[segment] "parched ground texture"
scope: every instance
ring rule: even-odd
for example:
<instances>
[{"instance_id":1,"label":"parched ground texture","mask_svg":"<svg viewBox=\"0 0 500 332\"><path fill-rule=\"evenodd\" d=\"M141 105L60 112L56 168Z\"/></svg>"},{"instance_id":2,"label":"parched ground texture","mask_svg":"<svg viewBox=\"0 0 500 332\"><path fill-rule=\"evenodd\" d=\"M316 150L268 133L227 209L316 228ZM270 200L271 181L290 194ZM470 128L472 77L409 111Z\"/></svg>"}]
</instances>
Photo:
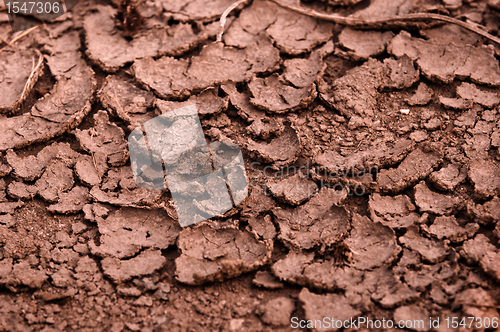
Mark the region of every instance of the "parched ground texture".
<instances>
[{"instance_id":1,"label":"parched ground texture","mask_svg":"<svg viewBox=\"0 0 500 332\"><path fill-rule=\"evenodd\" d=\"M500 47L453 25L437 25L425 30L355 30L288 11L267 0L250 0L229 16L222 43L215 42L220 16L234 0L140 0L138 10L144 21L135 32L122 30L135 11L125 12L119 1L80 0L70 13L41 26L14 43L5 11L0 12L0 323L0 331L291 331L290 319L356 318L407 320L425 319L426 324L417 331L449 331L443 319L454 317L499 318L500 294ZM233 142L242 148L251 193L243 203L221 216L184 228L179 225L170 192L136 187L126 146L129 133L157 115L196 103L205 135L210 141ZM491 34L499 36L500 2L496 0L364 0L317 0L300 4L322 11L372 18L416 12L440 13L484 25ZM441 318L440 329L430 328L427 317ZM484 327L459 329L492 332Z\"/></svg>"}]
</instances>

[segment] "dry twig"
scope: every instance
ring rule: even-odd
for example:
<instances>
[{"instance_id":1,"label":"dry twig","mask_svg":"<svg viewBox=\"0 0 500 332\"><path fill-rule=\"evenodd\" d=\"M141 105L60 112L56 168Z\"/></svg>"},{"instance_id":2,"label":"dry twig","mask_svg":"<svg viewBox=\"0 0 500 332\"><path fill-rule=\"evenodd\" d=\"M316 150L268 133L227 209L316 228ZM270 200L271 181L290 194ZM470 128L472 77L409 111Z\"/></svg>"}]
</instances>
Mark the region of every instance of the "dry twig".
<instances>
[{"instance_id":1,"label":"dry twig","mask_svg":"<svg viewBox=\"0 0 500 332\"><path fill-rule=\"evenodd\" d=\"M220 25L218 31L216 40L217 42L221 42L222 40L222 36L224 32L224 30L228 15L236 8L241 4L245 3L246 2L250 0L238 0L225 10L220 19Z\"/></svg>"},{"instance_id":2,"label":"dry twig","mask_svg":"<svg viewBox=\"0 0 500 332\"><path fill-rule=\"evenodd\" d=\"M355 28L366 28L379 29L382 27L391 25L394 26L401 26L408 25L409 22L426 22L431 21L443 22L457 25L484 37L500 45L500 38L497 37L490 34L484 30L485 28L479 25L475 25L455 19L455 18L433 13L417 13L393 16L377 19L372 19L366 20L361 18L351 17L346 17L335 14L325 14L285 3L280 0L269 0L284 8L307 16Z\"/></svg>"},{"instance_id":3,"label":"dry twig","mask_svg":"<svg viewBox=\"0 0 500 332\"><path fill-rule=\"evenodd\" d=\"M38 28L40 26L38 25L36 26L31 28L27 30L26 30L19 34L15 37L9 42L6 44L9 46L13 44L17 41L23 37L27 35ZM0 53L2 53L5 48L5 47L1 49L0 48Z\"/></svg>"},{"instance_id":4,"label":"dry twig","mask_svg":"<svg viewBox=\"0 0 500 332\"><path fill-rule=\"evenodd\" d=\"M38 52L39 57L38 61L35 65L35 59L33 59L33 67L31 72L25 85L22 93L19 99L20 100L25 100L25 99L35 84L39 76L37 73L41 68L43 64L43 59L44 59L43 55Z\"/></svg>"}]
</instances>

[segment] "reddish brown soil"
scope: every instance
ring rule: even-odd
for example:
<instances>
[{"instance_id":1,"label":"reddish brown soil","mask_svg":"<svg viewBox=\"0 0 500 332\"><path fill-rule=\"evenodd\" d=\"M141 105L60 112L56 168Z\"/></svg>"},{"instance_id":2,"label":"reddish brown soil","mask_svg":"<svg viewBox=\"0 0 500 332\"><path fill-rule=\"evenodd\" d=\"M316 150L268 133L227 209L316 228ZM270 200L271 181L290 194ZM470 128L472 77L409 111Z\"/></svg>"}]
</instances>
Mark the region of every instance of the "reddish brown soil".
<instances>
[{"instance_id":1,"label":"reddish brown soil","mask_svg":"<svg viewBox=\"0 0 500 332\"><path fill-rule=\"evenodd\" d=\"M500 47L456 26L442 25L423 30L358 31L287 11L266 0L253 0L229 15L222 43L215 43L219 16L234 0L140 0L138 7L128 7L117 0L81 0L70 13L44 25L9 46L12 36L5 12L0 12L0 245L0 331L293 331L293 320L349 319L361 316L374 320L426 320L418 331L500 331L475 325L448 329L445 318L475 317L480 320L499 318L500 291ZM129 133L157 115L196 103L205 135L211 141L234 142L242 148L251 195L236 208L208 221L181 228L169 190L140 189L134 182L127 143ZM422 0L328 0L302 3L317 10L371 18L415 12L437 12L484 25L492 35L500 35L500 1ZM428 318L441 319L440 328L430 328ZM316 331L336 331L323 326Z\"/></svg>"}]
</instances>

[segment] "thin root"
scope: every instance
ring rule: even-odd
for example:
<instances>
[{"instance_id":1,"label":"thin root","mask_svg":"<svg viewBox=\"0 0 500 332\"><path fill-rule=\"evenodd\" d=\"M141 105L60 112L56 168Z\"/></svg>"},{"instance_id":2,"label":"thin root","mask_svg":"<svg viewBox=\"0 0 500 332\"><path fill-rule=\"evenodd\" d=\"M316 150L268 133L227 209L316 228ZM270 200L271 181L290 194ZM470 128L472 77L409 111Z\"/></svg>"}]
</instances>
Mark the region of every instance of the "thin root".
<instances>
[{"instance_id":1,"label":"thin root","mask_svg":"<svg viewBox=\"0 0 500 332\"><path fill-rule=\"evenodd\" d=\"M285 3L280 0L269 0L284 8L307 16L355 28L373 28L378 29L383 26L391 25L393 26L397 25L402 26L407 25L408 22L421 22L432 21L443 22L457 25L484 37L500 45L500 38L492 35L485 31L486 28L479 25L475 25L455 19L455 18L433 13L415 13L370 20L352 17L346 17L335 14L325 14L321 13L301 7L291 5Z\"/></svg>"},{"instance_id":2,"label":"thin root","mask_svg":"<svg viewBox=\"0 0 500 332\"><path fill-rule=\"evenodd\" d=\"M26 30L19 34L9 42L6 44L9 46L13 44L17 41L23 37L27 35L38 28L40 26L38 25L36 26L31 28L27 30ZM0 53L2 53L5 48L5 47L1 49L0 48Z\"/></svg>"},{"instance_id":3,"label":"thin root","mask_svg":"<svg viewBox=\"0 0 500 332\"><path fill-rule=\"evenodd\" d=\"M44 59L43 55L37 52L39 54L39 58L37 63L35 65L35 59L33 59L33 67L31 72L25 85L22 93L19 99L24 100L33 86L35 84L38 77L37 72L39 71L43 64L43 59Z\"/></svg>"},{"instance_id":4,"label":"thin root","mask_svg":"<svg viewBox=\"0 0 500 332\"><path fill-rule=\"evenodd\" d=\"M224 30L228 15L236 8L240 5L244 3L250 1L248 0L238 0L225 10L220 19L220 25L218 31L216 41L221 43Z\"/></svg>"}]
</instances>

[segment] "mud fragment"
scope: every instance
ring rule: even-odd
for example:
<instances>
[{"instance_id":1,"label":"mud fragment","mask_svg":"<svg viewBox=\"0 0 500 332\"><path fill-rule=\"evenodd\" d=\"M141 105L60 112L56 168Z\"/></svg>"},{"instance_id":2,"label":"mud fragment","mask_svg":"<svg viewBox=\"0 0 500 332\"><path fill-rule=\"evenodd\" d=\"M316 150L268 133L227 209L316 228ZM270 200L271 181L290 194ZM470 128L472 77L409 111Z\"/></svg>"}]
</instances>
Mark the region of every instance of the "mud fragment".
<instances>
[{"instance_id":1,"label":"mud fragment","mask_svg":"<svg viewBox=\"0 0 500 332\"><path fill-rule=\"evenodd\" d=\"M343 207L336 206L346 198L340 192L324 187L312 199L303 205L294 209L287 209L277 208L273 209L273 213L275 220L279 225L280 232L278 237L288 246L292 248L305 249L319 248L322 251L331 246L341 241L344 236L346 236L350 223L350 218L348 213Z\"/></svg>"},{"instance_id":2,"label":"mud fragment","mask_svg":"<svg viewBox=\"0 0 500 332\"><path fill-rule=\"evenodd\" d=\"M155 104L162 114L171 111L187 106L195 104L199 114L202 116L206 116L215 115L220 113L226 111L229 103L229 98L227 97L222 98L218 96L218 89L206 89L197 95L193 95L186 101L180 102L157 100Z\"/></svg>"},{"instance_id":3,"label":"mud fragment","mask_svg":"<svg viewBox=\"0 0 500 332\"><path fill-rule=\"evenodd\" d=\"M406 234L399 238L400 242L410 249L419 253L424 260L430 263L435 263L445 258L448 253L449 247L444 243L438 241L434 239L428 239L421 236L418 231L417 227L408 227Z\"/></svg>"},{"instance_id":4,"label":"mud fragment","mask_svg":"<svg viewBox=\"0 0 500 332\"><path fill-rule=\"evenodd\" d=\"M85 204L89 202L90 198L89 193L89 189L81 186L77 186L67 192L63 192L59 193L59 198L57 203L50 206L48 208L49 211L58 213L63 214L69 214L76 213L82 210Z\"/></svg>"},{"instance_id":5,"label":"mud fragment","mask_svg":"<svg viewBox=\"0 0 500 332\"><path fill-rule=\"evenodd\" d=\"M128 149L127 148L128 144L124 137L124 133L122 129L109 121L109 116L107 112L103 111L99 111L94 116L95 127L87 130L76 130L75 134L80 144L85 150L93 155L98 160L104 160L112 166L120 166L124 164L129 157ZM100 174L104 174L103 170L99 170Z\"/></svg>"},{"instance_id":6,"label":"mud fragment","mask_svg":"<svg viewBox=\"0 0 500 332\"><path fill-rule=\"evenodd\" d=\"M75 173L79 180L84 184L91 187L100 185L101 181L101 177L99 173L94 164L94 159L90 156L81 156L76 163L74 167Z\"/></svg>"},{"instance_id":7,"label":"mud fragment","mask_svg":"<svg viewBox=\"0 0 500 332\"><path fill-rule=\"evenodd\" d=\"M297 156L301 149L301 143L297 134L296 130L289 126L288 125L280 136L275 138L268 143L257 143L250 138L246 148L252 153L254 157L266 163L273 163L275 167L287 166L293 163L297 158Z\"/></svg>"},{"instance_id":8,"label":"mud fragment","mask_svg":"<svg viewBox=\"0 0 500 332\"><path fill-rule=\"evenodd\" d=\"M426 212L433 213L439 215L449 215L455 211L461 204L461 200L456 197L452 197L444 195L431 191L423 181L414 187L415 193L415 203L421 212Z\"/></svg>"},{"instance_id":9,"label":"mud fragment","mask_svg":"<svg viewBox=\"0 0 500 332\"><path fill-rule=\"evenodd\" d=\"M477 197L481 199L485 199L492 196L498 195L500 192L500 166L495 162L484 160L473 160L469 166L468 176L474 185L474 190Z\"/></svg>"},{"instance_id":10,"label":"mud fragment","mask_svg":"<svg viewBox=\"0 0 500 332\"><path fill-rule=\"evenodd\" d=\"M179 235L177 244L181 251L181 256L176 259L176 279L184 284L197 285L214 281L221 281L256 269L266 263L270 257L273 246L272 242L268 241L263 242L255 239L251 233L239 230L235 227L221 228L213 228L206 224L195 228L186 228Z\"/></svg>"},{"instance_id":11,"label":"mud fragment","mask_svg":"<svg viewBox=\"0 0 500 332\"><path fill-rule=\"evenodd\" d=\"M345 52L348 57L354 61L366 60L370 57L374 57L384 52L387 44L395 35L390 31L383 32L377 31L366 31L356 30L346 27L341 32L338 37L340 45L348 51Z\"/></svg>"},{"instance_id":12,"label":"mud fragment","mask_svg":"<svg viewBox=\"0 0 500 332\"><path fill-rule=\"evenodd\" d=\"M405 158L397 168L387 169L389 170L384 169L380 171L377 181L380 192L389 192L396 193L414 184L420 180L428 176L441 161L443 156L438 152L425 152L420 149L416 149Z\"/></svg>"},{"instance_id":13,"label":"mud fragment","mask_svg":"<svg viewBox=\"0 0 500 332\"><path fill-rule=\"evenodd\" d=\"M375 193L370 196L369 203L369 208L371 219L375 222L379 222L384 225L394 229L407 228L417 223L420 217L415 211L415 207L406 195L390 196L382 196L377 193Z\"/></svg>"},{"instance_id":14,"label":"mud fragment","mask_svg":"<svg viewBox=\"0 0 500 332\"><path fill-rule=\"evenodd\" d=\"M59 135L75 127L81 122L83 118L90 110L90 104L95 87L94 74L90 68L85 67L85 69L69 78L61 78L55 85L52 91L35 103L30 112L10 118L0 117L0 131L5 134L0 136L0 151L4 151L11 148L18 148L38 142L43 142Z\"/></svg>"},{"instance_id":15,"label":"mud fragment","mask_svg":"<svg viewBox=\"0 0 500 332\"><path fill-rule=\"evenodd\" d=\"M493 252L491 251L485 254L481 259L479 263L484 272L490 275L498 281L500 281L500 253L497 251Z\"/></svg>"},{"instance_id":16,"label":"mud fragment","mask_svg":"<svg viewBox=\"0 0 500 332\"><path fill-rule=\"evenodd\" d=\"M429 177L430 182L438 188L442 190L453 191L456 186L461 183L465 181L467 177L467 168L456 164L450 164L447 166L442 168L438 171L431 173Z\"/></svg>"},{"instance_id":17,"label":"mud fragment","mask_svg":"<svg viewBox=\"0 0 500 332\"><path fill-rule=\"evenodd\" d=\"M268 180L267 186L273 195L277 197L280 200L284 202L294 206L299 205L303 203L315 194L318 188L315 182L299 174L297 174L288 178L280 180Z\"/></svg>"},{"instance_id":18,"label":"mud fragment","mask_svg":"<svg viewBox=\"0 0 500 332\"><path fill-rule=\"evenodd\" d=\"M155 57L166 55L177 56L191 49L209 37L202 28L199 34L195 32L191 24L180 23L175 25L168 26L156 25L151 22L151 26L147 26L139 31L130 42L116 27L114 17L117 11L110 6L105 6L99 5L96 12L91 13L85 17L84 22L87 49L86 53L90 59L104 70L110 72L114 72L127 63L131 63L140 58Z\"/></svg>"},{"instance_id":19,"label":"mud fragment","mask_svg":"<svg viewBox=\"0 0 500 332\"><path fill-rule=\"evenodd\" d=\"M280 289L284 287L283 283L279 282L272 274L266 271L258 271L255 276L255 277L252 282L256 286L265 288L270 289Z\"/></svg>"},{"instance_id":20,"label":"mud fragment","mask_svg":"<svg viewBox=\"0 0 500 332\"><path fill-rule=\"evenodd\" d=\"M487 108L492 108L496 106L500 103L500 97L498 93L490 92L483 91L477 88L476 85L465 82L463 82L456 88L457 95L461 98L468 100L470 100Z\"/></svg>"},{"instance_id":21,"label":"mud fragment","mask_svg":"<svg viewBox=\"0 0 500 332\"><path fill-rule=\"evenodd\" d=\"M231 103L237 110L239 115L245 120L249 122L252 122L256 120L266 118L266 113L250 103L251 94L247 92L238 92L235 82L229 82L221 86L222 90L228 95Z\"/></svg>"},{"instance_id":22,"label":"mud fragment","mask_svg":"<svg viewBox=\"0 0 500 332\"><path fill-rule=\"evenodd\" d=\"M98 95L102 104L105 108L113 110L118 117L134 125L143 123L153 118L155 114L147 113L148 109L153 106L154 98L154 94L149 91L145 91L136 87L130 79L120 77L113 75L108 75L106 80Z\"/></svg>"},{"instance_id":23,"label":"mud fragment","mask_svg":"<svg viewBox=\"0 0 500 332\"><path fill-rule=\"evenodd\" d=\"M395 321L410 321L414 322L418 321L418 322L422 321L425 324L418 324L418 326L413 327L414 330L419 331L425 332L430 330L429 321L429 312L424 308L420 306L416 305L411 305L407 306L403 306L396 309L394 313L393 317Z\"/></svg>"},{"instance_id":24,"label":"mud fragment","mask_svg":"<svg viewBox=\"0 0 500 332\"><path fill-rule=\"evenodd\" d=\"M111 214L105 219L101 218L97 218L97 223L100 235L100 245L97 246L93 241L89 242L89 247L92 253L103 257L112 256L120 259L132 257L144 248L165 249L174 244L181 229L177 222L173 221L163 210L149 210L130 208L122 208Z\"/></svg>"},{"instance_id":25,"label":"mud fragment","mask_svg":"<svg viewBox=\"0 0 500 332\"><path fill-rule=\"evenodd\" d=\"M470 78L473 82L483 84L494 86L500 86L500 67L494 56L494 51L486 46L477 46L442 43L431 40L426 40L412 37L407 31L402 31L388 44L388 52L398 57L405 55L405 54L413 60L421 71L423 75L429 79L448 84L452 82L455 78Z\"/></svg>"},{"instance_id":26,"label":"mud fragment","mask_svg":"<svg viewBox=\"0 0 500 332\"><path fill-rule=\"evenodd\" d=\"M425 83L421 82L418 86L417 90L415 92L410 98L406 99L405 100L408 105L413 106L423 106L428 104L431 100L433 96L433 90L428 87Z\"/></svg>"},{"instance_id":27,"label":"mud fragment","mask_svg":"<svg viewBox=\"0 0 500 332\"><path fill-rule=\"evenodd\" d=\"M318 87L321 98L327 102L332 107L337 110L344 116L348 118L355 114L362 117L367 116L374 116L377 105L377 100L378 88L382 82L382 74L385 67L382 63L374 59L369 59L366 63L347 72L347 74L337 79L331 85L321 79Z\"/></svg>"},{"instance_id":28,"label":"mud fragment","mask_svg":"<svg viewBox=\"0 0 500 332\"><path fill-rule=\"evenodd\" d=\"M476 204L470 201L467 205L467 210L469 215L473 216L475 220L482 224L491 224L500 221L500 197L494 197L493 199L483 204Z\"/></svg>"},{"instance_id":29,"label":"mud fragment","mask_svg":"<svg viewBox=\"0 0 500 332\"><path fill-rule=\"evenodd\" d=\"M104 274L112 279L116 283L121 283L135 277L150 274L159 269L162 268L166 261L165 257L163 257L160 250L148 249L136 256L128 260L123 260L113 257L107 257L102 260L101 264Z\"/></svg>"},{"instance_id":30,"label":"mud fragment","mask_svg":"<svg viewBox=\"0 0 500 332\"><path fill-rule=\"evenodd\" d=\"M323 64L320 56L318 52L313 52L308 59L297 59L285 60L284 65L285 69L283 75L274 74L265 78L254 77L248 85L249 89L253 96L249 101L254 105L272 113L281 113L289 111L294 111L298 109L305 108L316 98L317 92L315 82L317 78L323 72Z\"/></svg>"},{"instance_id":31,"label":"mud fragment","mask_svg":"<svg viewBox=\"0 0 500 332\"><path fill-rule=\"evenodd\" d=\"M188 97L192 93L196 93L214 85L229 82L241 82L247 80L255 74L269 71L276 67L280 60L278 50L274 48L268 39L262 38L255 43L243 50L226 47L220 43L212 43L204 46L199 55L192 57L190 61L183 59L178 60L170 57L163 57L157 60L150 58L136 60L132 68L135 76L138 81L154 90L163 99Z\"/></svg>"},{"instance_id":32,"label":"mud fragment","mask_svg":"<svg viewBox=\"0 0 500 332\"><path fill-rule=\"evenodd\" d=\"M234 1L228 0L218 0L207 3L202 0L193 0L182 2L171 0L162 0L161 5L166 12L171 13L174 19L185 22L194 21L198 21L209 22L219 18L226 9L232 5Z\"/></svg>"},{"instance_id":33,"label":"mud fragment","mask_svg":"<svg viewBox=\"0 0 500 332\"><path fill-rule=\"evenodd\" d=\"M495 246L491 244L488 238L482 234L478 234L472 239L464 242L460 255L470 262L479 262L486 253L491 252L495 252L496 250Z\"/></svg>"},{"instance_id":34,"label":"mud fragment","mask_svg":"<svg viewBox=\"0 0 500 332\"><path fill-rule=\"evenodd\" d=\"M415 69L412 60L404 55L396 60L391 58L389 58L384 60L385 67L384 72L384 81L380 88L383 90L393 90L397 89L400 90L411 86L420 79L420 73L418 69Z\"/></svg>"},{"instance_id":35,"label":"mud fragment","mask_svg":"<svg viewBox=\"0 0 500 332\"><path fill-rule=\"evenodd\" d=\"M35 70L35 65L42 55L38 52L32 49L22 49L14 48L8 50L4 48L4 52L0 53L0 77L2 78L0 82L0 90L3 96L0 101L0 113L10 113L18 110L19 106L24 102L31 92L31 91L43 72L43 63Z\"/></svg>"},{"instance_id":36,"label":"mud fragment","mask_svg":"<svg viewBox=\"0 0 500 332\"><path fill-rule=\"evenodd\" d=\"M422 225L422 229L428 234L433 236L441 240L448 239L453 242L462 242L468 238L472 238L479 228L479 225L475 223L470 223L463 227L458 224L454 216L442 216L436 218L431 226Z\"/></svg>"},{"instance_id":37,"label":"mud fragment","mask_svg":"<svg viewBox=\"0 0 500 332\"><path fill-rule=\"evenodd\" d=\"M273 326L284 326L289 324L292 312L295 310L295 305L293 301L289 298L285 297L278 297L267 302L261 309L264 312L261 318L264 323Z\"/></svg>"},{"instance_id":38,"label":"mud fragment","mask_svg":"<svg viewBox=\"0 0 500 332\"><path fill-rule=\"evenodd\" d=\"M305 318L313 322L317 320L323 320L324 317L335 317L335 319L341 321L353 319L360 315L362 313L350 305L348 300L343 295L335 294L318 295L310 292L307 288L303 288L299 295L299 300L302 304L305 312ZM322 327L317 329L317 331L337 331L337 328L329 329Z\"/></svg>"},{"instance_id":39,"label":"mud fragment","mask_svg":"<svg viewBox=\"0 0 500 332\"><path fill-rule=\"evenodd\" d=\"M397 244L394 231L390 228L379 223L374 223L366 217L354 214L352 218L352 228L349 236L344 242L346 249L350 251L348 255L352 266L357 269L364 270L368 270L381 265L388 261L392 261L402 249Z\"/></svg>"}]
</instances>

